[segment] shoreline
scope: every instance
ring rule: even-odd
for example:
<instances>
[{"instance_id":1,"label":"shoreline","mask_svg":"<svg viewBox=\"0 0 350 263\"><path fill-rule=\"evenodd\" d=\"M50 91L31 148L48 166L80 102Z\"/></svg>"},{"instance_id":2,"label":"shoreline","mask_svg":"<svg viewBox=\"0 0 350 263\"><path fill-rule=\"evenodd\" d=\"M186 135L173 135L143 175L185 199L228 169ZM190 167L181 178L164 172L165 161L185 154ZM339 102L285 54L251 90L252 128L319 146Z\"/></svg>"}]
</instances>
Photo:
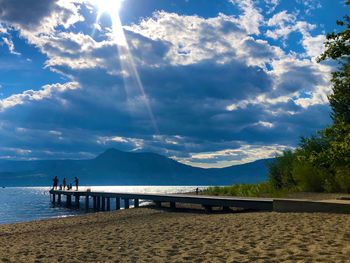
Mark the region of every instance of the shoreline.
<instances>
[{"instance_id":1,"label":"shoreline","mask_svg":"<svg viewBox=\"0 0 350 263\"><path fill-rule=\"evenodd\" d=\"M157 209L146 207L142 208L90 214L64 218L43 220L31 222L0 225L0 262L7 262L140 262L250 262L254 261L263 262L297 261L318 262L346 262L350 256L350 215L338 214L316 213L308 214L300 213L253 212L245 213L220 213L206 214L201 212L181 211L171 212L165 209Z\"/></svg>"}]
</instances>

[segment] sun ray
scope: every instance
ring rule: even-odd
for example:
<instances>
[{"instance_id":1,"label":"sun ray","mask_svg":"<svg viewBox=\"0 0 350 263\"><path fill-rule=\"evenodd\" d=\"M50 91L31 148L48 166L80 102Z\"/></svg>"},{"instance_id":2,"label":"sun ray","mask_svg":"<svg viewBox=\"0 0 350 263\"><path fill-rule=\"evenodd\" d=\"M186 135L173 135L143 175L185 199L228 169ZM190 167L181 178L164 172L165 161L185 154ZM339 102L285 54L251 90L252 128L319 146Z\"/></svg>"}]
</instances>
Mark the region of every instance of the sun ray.
<instances>
[{"instance_id":1,"label":"sun ray","mask_svg":"<svg viewBox=\"0 0 350 263\"><path fill-rule=\"evenodd\" d=\"M131 90L134 88L131 86L136 86L137 90L143 103L146 108L150 121L157 135L159 132L158 128L148 97L146 93L139 74L127 41L123 27L121 21L119 14L120 9L122 5L123 0L90 0L92 4L98 8L97 21L98 22L103 14L106 13L110 16L112 24L112 35L113 41L117 44L120 63L121 67L121 71L127 74L122 74L124 79L124 83L125 89L127 94L132 94Z\"/></svg>"}]
</instances>

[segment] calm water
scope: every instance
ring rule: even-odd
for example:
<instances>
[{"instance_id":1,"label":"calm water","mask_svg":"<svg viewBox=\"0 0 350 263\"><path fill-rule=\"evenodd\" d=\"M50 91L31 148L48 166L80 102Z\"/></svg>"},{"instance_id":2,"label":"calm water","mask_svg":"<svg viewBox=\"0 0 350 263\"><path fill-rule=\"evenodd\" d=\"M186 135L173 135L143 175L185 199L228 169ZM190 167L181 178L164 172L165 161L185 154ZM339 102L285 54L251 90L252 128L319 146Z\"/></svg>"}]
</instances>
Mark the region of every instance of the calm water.
<instances>
[{"instance_id":1,"label":"calm water","mask_svg":"<svg viewBox=\"0 0 350 263\"><path fill-rule=\"evenodd\" d=\"M82 210L70 210L63 207L53 207L50 203L49 187L12 187L8 188L0 188L0 224L31 221L41 219L65 217L72 216L84 213ZM89 187L93 191L120 192L156 193L180 193L192 191L197 187L191 186L97 186L95 187ZM200 187L201 190L206 187ZM113 201L111 207L113 210ZM85 187L81 187L82 191Z\"/></svg>"}]
</instances>

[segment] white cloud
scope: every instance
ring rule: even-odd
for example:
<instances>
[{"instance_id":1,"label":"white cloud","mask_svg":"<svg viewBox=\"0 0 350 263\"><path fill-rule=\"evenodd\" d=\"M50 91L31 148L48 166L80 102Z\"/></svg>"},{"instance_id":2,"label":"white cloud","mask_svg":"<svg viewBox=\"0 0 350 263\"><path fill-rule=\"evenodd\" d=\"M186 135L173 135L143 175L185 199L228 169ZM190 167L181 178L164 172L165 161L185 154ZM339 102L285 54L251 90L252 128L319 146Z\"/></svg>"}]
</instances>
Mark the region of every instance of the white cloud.
<instances>
[{"instance_id":1,"label":"white cloud","mask_svg":"<svg viewBox=\"0 0 350 263\"><path fill-rule=\"evenodd\" d=\"M15 148L9 147L2 147L0 148L2 151L6 151L13 152L17 155L28 155L32 153L32 150L28 149ZM1 155L1 159L4 159L6 158L3 158Z\"/></svg>"},{"instance_id":2,"label":"white cloud","mask_svg":"<svg viewBox=\"0 0 350 263\"><path fill-rule=\"evenodd\" d=\"M269 14L275 11L276 7L280 4L280 0L264 0L265 3L267 8L268 8L268 9L267 13Z\"/></svg>"},{"instance_id":3,"label":"white cloud","mask_svg":"<svg viewBox=\"0 0 350 263\"><path fill-rule=\"evenodd\" d=\"M237 164L241 164L255 161L261 159L272 158L281 153L285 150L291 148L291 147L283 145L246 145L242 144L242 146L236 149L228 149L217 151L204 153L200 153L190 154L190 158L178 158L177 160L186 164L194 166L205 167L215 167L219 168L223 167Z\"/></svg>"},{"instance_id":4,"label":"white cloud","mask_svg":"<svg viewBox=\"0 0 350 263\"><path fill-rule=\"evenodd\" d=\"M318 9L322 7L321 1L319 0L297 0L297 3L304 5L304 10L307 15L309 15L313 10Z\"/></svg>"},{"instance_id":5,"label":"white cloud","mask_svg":"<svg viewBox=\"0 0 350 263\"><path fill-rule=\"evenodd\" d=\"M222 54L233 54L237 45L246 35L237 25L237 19L231 16L221 14L217 17L207 19L196 16L183 16L173 13L167 13L163 11L154 14L152 18L148 18L141 21L139 25L125 26L126 29L156 41L160 40L171 45L166 57L172 64L184 65L193 64L206 59L211 59Z\"/></svg>"},{"instance_id":6,"label":"white cloud","mask_svg":"<svg viewBox=\"0 0 350 263\"><path fill-rule=\"evenodd\" d=\"M274 126L274 124L270 122L264 121L260 121L255 125L261 126L267 128L273 128Z\"/></svg>"},{"instance_id":7,"label":"white cloud","mask_svg":"<svg viewBox=\"0 0 350 263\"><path fill-rule=\"evenodd\" d=\"M135 151L143 148L144 144L144 140L142 139L126 137L118 136L98 136L96 140L97 143L101 145L113 145L113 143L122 144L127 144L131 146L133 151Z\"/></svg>"},{"instance_id":8,"label":"white cloud","mask_svg":"<svg viewBox=\"0 0 350 263\"><path fill-rule=\"evenodd\" d=\"M67 82L69 83L61 84L57 83L57 84L46 85L42 87L43 88L37 91L31 90L27 90L22 93L12 95L4 99L0 100L0 111L2 111L15 106L23 104L30 101L37 101L52 97L54 93L58 93L63 92L67 90L72 90L80 88L80 87L79 83L75 82Z\"/></svg>"},{"instance_id":9,"label":"white cloud","mask_svg":"<svg viewBox=\"0 0 350 263\"><path fill-rule=\"evenodd\" d=\"M309 23L304 21L298 21L296 14L291 14L284 10L275 15L267 21L267 26L271 28L267 30L265 34L269 37L276 40L279 39L286 40L292 32L299 32L303 35L309 33L309 31L314 29L315 25Z\"/></svg>"},{"instance_id":10,"label":"white cloud","mask_svg":"<svg viewBox=\"0 0 350 263\"><path fill-rule=\"evenodd\" d=\"M306 51L307 55L312 58L315 58L319 56L323 53L324 49L324 43L326 39L326 36L324 35L320 35L314 36L314 37L308 34L305 34L303 38L302 43L303 46Z\"/></svg>"},{"instance_id":11,"label":"white cloud","mask_svg":"<svg viewBox=\"0 0 350 263\"><path fill-rule=\"evenodd\" d=\"M264 18L260 12L255 6L253 1L251 0L230 0L231 3L236 4L238 5L243 12L243 14L239 16L239 24L245 29L248 34L254 34L259 35L260 33L260 26L263 24Z\"/></svg>"},{"instance_id":12,"label":"white cloud","mask_svg":"<svg viewBox=\"0 0 350 263\"><path fill-rule=\"evenodd\" d=\"M165 58L173 65L187 65L199 63L200 61L212 60L220 64L224 64L236 59L246 62L250 66L255 66L264 67L266 63L283 55L283 51L279 47L270 45L266 40L262 40L249 35L245 28L241 28L242 23L240 18L220 14L216 17L207 19L196 16L183 16L173 13L167 13L163 11L154 14L152 18L148 18L141 21L139 25L125 26L126 29L156 41L161 41L170 46ZM148 61L149 65L153 61Z\"/></svg>"},{"instance_id":13,"label":"white cloud","mask_svg":"<svg viewBox=\"0 0 350 263\"><path fill-rule=\"evenodd\" d=\"M7 34L8 33L6 27L4 27L0 22L0 34Z\"/></svg>"},{"instance_id":14,"label":"white cloud","mask_svg":"<svg viewBox=\"0 0 350 263\"><path fill-rule=\"evenodd\" d=\"M267 26L271 27L275 27L274 28L273 30L267 30L266 35L267 36L273 39L277 39L281 38L286 39L291 32L295 30L294 28L294 24L296 20L297 19L295 15L287 13L286 9L276 14L271 18L267 21Z\"/></svg>"},{"instance_id":15,"label":"white cloud","mask_svg":"<svg viewBox=\"0 0 350 263\"><path fill-rule=\"evenodd\" d=\"M49 134L57 136L62 136L62 132L54 130L50 130L49 133Z\"/></svg>"},{"instance_id":16,"label":"white cloud","mask_svg":"<svg viewBox=\"0 0 350 263\"><path fill-rule=\"evenodd\" d=\"M276 40L281 38L283 41L283 45L286 46L287 45L286 41L289 36L292 32L299 32L302 36L301 44L306 51L306 55L312 58L321 54L323 50L323 43L326 37L323 35L312 36L310 32L316 28L316 25L309 23L305 21L298 21L296 14L290 14L285 10L274 15L272 18L268 20L267 24L270 28L265 33L266 36Z\"/></svg>"},{"instance_id":17,"label":"white cloud","mask_svg":"<svg viewBox=\"0 0 350 263\"><path fill-rule=\"evenodd\" d=\"M2 39L4 44L6 44L10 53L16 55L21 55L21 53L17 52L15 49L14 43L13 42L10 38L6 37L3 37Z\"/></svg>"}]
</instances>

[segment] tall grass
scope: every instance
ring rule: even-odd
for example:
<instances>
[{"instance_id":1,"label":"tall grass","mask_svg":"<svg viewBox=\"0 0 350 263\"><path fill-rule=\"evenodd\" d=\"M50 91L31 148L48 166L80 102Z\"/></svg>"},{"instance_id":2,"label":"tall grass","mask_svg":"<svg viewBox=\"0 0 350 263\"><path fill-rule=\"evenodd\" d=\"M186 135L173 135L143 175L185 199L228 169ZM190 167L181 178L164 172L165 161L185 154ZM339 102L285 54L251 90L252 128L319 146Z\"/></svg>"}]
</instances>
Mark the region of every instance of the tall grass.
<instances>
[{"instance_id":1,"label":"tall grass","mask_svg":"<svg viewBox=\"0 0 350 263\"><path fill-rule=\"evenodd\" d=\"M206 195L225 196L229 196L252 197L283 197L290 193L295 191L292 189L275 190L269 183L260 183L258 184L237 184L229 186L218 187L218 186L208 188L201 193Z\"/></svg>"}]
</instances>

